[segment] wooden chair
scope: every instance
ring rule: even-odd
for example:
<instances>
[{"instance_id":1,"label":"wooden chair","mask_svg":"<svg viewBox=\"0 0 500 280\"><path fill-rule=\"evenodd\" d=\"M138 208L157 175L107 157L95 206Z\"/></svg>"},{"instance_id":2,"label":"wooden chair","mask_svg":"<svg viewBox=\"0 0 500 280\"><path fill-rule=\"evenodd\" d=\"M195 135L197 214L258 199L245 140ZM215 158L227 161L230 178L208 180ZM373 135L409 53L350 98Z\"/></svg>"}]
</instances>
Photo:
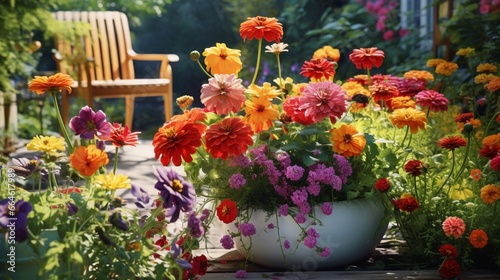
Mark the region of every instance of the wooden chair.
<instances>
[{"instance_id":1,"label":"wooden chair","mask_svg":"<svg viewBox=\"0 0 500 280\"><path fill-rule=\"evenodd\" d=\"M92 11L88 12L70 11L61 11L53 13L54 18L68 25L82 22L88 27L84 31L82 36L78 35L72 41L57 35L54 53L58 71L77 77L71 95L62 94L62 100L61 109L64 123L69 121L69 97L78 94L83 96L87 104L92 107L95 98L125 98L125 123L132 129L135 97L149 97L162 96L164 101L165 122L172 118L173 102L172 69L170 63L180 60L176 54L138 54L132 48L128 19L124 13L113 11ZM142 79L136 79L133 60L142 61L158 61L160 64L158 76Z\"/></svg>"}]
</instances>

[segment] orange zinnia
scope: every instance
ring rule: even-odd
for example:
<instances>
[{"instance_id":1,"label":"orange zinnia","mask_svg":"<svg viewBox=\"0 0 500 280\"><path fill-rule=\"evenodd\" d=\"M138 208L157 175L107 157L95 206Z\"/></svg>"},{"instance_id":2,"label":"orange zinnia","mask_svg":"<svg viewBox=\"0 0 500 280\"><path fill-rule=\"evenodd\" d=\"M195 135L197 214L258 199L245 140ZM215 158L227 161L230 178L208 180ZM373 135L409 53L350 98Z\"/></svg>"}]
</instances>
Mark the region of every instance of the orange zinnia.
<instances>
[{"instance_id":1,"label":"orange zinnia","mask_svg":"<svg viewBox=\"0 0 500 280\"><path fill-rule=\"evenodd\" d=\"M469 240L472 246L479 249L483 248L487 245L488 241L488 237L485 231L481 229L474 229L473 231L472 229L470 236L469 235Z\"/></svg>"},{"instance_id":2,"label":"orange zinnia","mask_svg":"<svg viewBox=\"0 0 500 280\"><path fill-rule=\"evenodd\" d=\"M333 47L329 46L325 46L315 51L313 55L313 59L326 59L337 62L340 58L340 53L338 49L334 49Z\"/></svg>"},{"instance_id":3,"label":"orange zinnia","mask_svg":"<svg viewBox=\"0 0 500 280\"><path fill-rule=\"evenodd\" d=\"M435 72L438 74L441 74L445 76L449 76L453 74L458 68L458 64L453 62L444 61L436 66Z\"/></svg>"},{"instance_id":4,"label":"orange zinnia","mask_svg":"<svg viewBox=\"0 0 500 280\"><path fill-rule=\"evenodd\" d=\"M238 156L242 154L247 150L248 146L253 144L252 136L253 132L251 126L244 121L240 117L224 118L223 120L213 124L207 129L205 136L206 149L213 158L220 158L225 159L230 155Z\"/></svg>"},{"instance_id":5,"label":"orange zinnia","mask_svg":"<svg viewBox=\"0 0 500 280\"><path fill-rule=\"evenodd\" d=\"M73 169L77 171L83 176L90 176L94 174L99 168L106 165L109 161L108 156L106 152L101 150L92 144L87 147L81 146L75 149L74 153L70 155L70 164Z\"/></svg>"},{"instance_id":6,"label":"orange zinnia","mask_svg":"<svg viewBox=\"0 0 500 280\"><path fill-rule=\"evenodd\" d=\"M268 130L272 125L274 120L279 119L279 113L277 105L273 104L269 98L264 96L258 98L254 97L250 100L245 101L245 107L246 119L251 126L254 132L258 133L264 130Z\"/></svg>"},{"instance_id":7,"label":"orange zinnia","mask_svg":"<svg viewBox=\"0 0 500 280\"><path fill-rule=\"evenodd\" d=\"M480 180L482 175L482 171L481 170L476 168L477 169L473 169L470 171L470 175L473 180L477 182L478 181Z\"/></svg>"},{"instance_id":8,"label":"orange zinnia","mask_svg":"<svg viewBox=\"0 0 500 280\"><path fill-rule=\"evenodd\" d=\"M481 198L485 204L492 204L496 202L496 201L500 199L500 187L496 186L492 184L488 184L481 188L480 196Z\"/></svg>"},{"instance_id":9,"label":"orange zinnia","mask_svg":"<svg viewBox=\"0 0 500 280\"><path fill-rule=\"evenodd\" d=\"M171 118L171 121L185 121L192 122L201 135L205 132L207 126L203 123L206 119L206 113L200 108L193 108L190 110L185 110L183 114L179 115L176 115Z\"/></svg>"},{"instance_id":10,"label":"orange zinnia","mask_svg":"<svg viewBox=\"0 0 500 280\"><path fill-rule=\"evenodd\" d=\"M330 129L330 140L333 144L333 151L345 157L354 156L359 156L363 151L366 144L366 140L364 134L360 133L351 125L344 124L338 128Z\"/></svg>"},{"instance_id":11,"label":"orange zinnia","mask_svg":"<svg viewBox=\"0 0 500 280\"><path fill-rule=\"evenodd\" d=\"M176 166L180 166L183 160L188 163L192 161L191 154L195 154L197 146L198 147L202 145L200 132L194 123L189 121L172 121L159 128L158 132L154 135L152 144L154 148L155 158L158 159L161 157L161 162L164 166L168 166L171 162Z\"/></svg>"},{"instance_id":12,"label":"orange zinnia","mask_svg":"<svg viewBox=\"0 0 500 280\"><path fill-rule=\"evenodd\" d=\"M278 22L277 18L271 17L272 18L260 16L255 17L248 17L245 22L241 23L239 32L244 41L248 38L248 40L256 39L260 41L263 37L268 43L274 41L279 44L283 36L283 31L282 24Z\"/></svg>"},{"instance_id":13,"label":"orange zinnia","mask_svg":"<svg viewBox=\"0 0 500 280\"><path fill-rule=\"evenodd\" d=\"M378 50L375 46L370 48L366 48L354 49L352 53L349 55L349 59L355 64L357 69L370 69L374 66L378 68L382 65L384 58L384 51Z\"/></svg>"},{"instance_id":14,"label":"orange zinnia","mask_svg":"<svg viewBox=\"0 0 500 280\"><path fill-rule=\"evenodd\" d=\"M425 82L430 81L434 81L434 77L433 74L428 71L422 70L412 70L405 72L403 76L406 79L413 79L411 78L422 80Z\"/></svg>"},{"instance_id":15,"label":"orange zinnia","mask_svg":"<svg viewBox=\"0 0 500 280\"><path fill-rule=\"evenodd\" d=\"M484 87L485 88L489 91L491 92L495 92L499 90L500 90L500 77L496 76L497 77L493 77Z\"/></svg>"},{"instance_id":16,"label":"orange zinnia","mask_svg":"<svg viewBox=\"0 0 500 280\"><path fill-rule=\"evenodd\" d=\"M403 128L404 126L408 126L412 134L417 133L419 129L424 129L427 122L427 119L425 113L417 110L413 108L404 108L400 109L396 109L393 113L388 116L392 124L399 128Z\"/></svg>"},{"instance_id":17,"label":"orange zinnia","mask_svg":"<svg viewBox=\"0 0 500 280\"><path fill-rule=\"evenodd\" d=\"M30 81L28 88L29 90L35 92L40 95L47 91L54 90L67 90L70 94L72 90L71 86L73 85L74 81L70 76L62 73L58 73L49 77L45 76L34 76L36 77Z\"/></svg>"},{"instance_id":18,"label":"orange zinnia","mask_svg":"<svg viewBox=\"0 0 500 280\"><path fill-rule=\"evenodd\" d=\"M240 58L241 54L240 50L228 48L224 43L216 43L216 47L207 48L204 50L203 55L205 58L204 62L206 66L206 68L212 75L217 74L238 74L242 67L242 63Z\"/></svg>"}]
</instances>

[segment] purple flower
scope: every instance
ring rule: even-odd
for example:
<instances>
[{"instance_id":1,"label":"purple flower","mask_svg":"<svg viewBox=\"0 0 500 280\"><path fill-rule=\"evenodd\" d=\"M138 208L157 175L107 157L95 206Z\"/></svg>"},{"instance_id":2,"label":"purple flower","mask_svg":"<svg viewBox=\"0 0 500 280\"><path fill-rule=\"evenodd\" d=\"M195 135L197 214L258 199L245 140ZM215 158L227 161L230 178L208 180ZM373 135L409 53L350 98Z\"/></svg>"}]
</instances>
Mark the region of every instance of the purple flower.
<instances>
[{"instance_id":1,"label":"purple flower","mask_svg":"<svg viewBox=\"0 0 500 280\"><path fill-rule=\"evenodd\" d=\"M256 233L256 229L254 225L251 223L241 223L238 228L240 232L241 232L243 236L251 236L255 234Z\"/></svg>"},{"instance_id":2,"label":"purple flower","mask_svg":"<svg viewBox=\"0 0 500 280\"><path fill-rule=\"evenodd\" d=\"M200 217L200 220L203 221L210 215L210 210L205 208L202 211L202 213Z\"/></svg>"},{"instance_id":3,"label":"purple flower","mask_svg":"<svg viewBox=\"0 0 500 280\"><path fill-rule=\"evenodd\" d=\"M238 270L237 272L236 270L235 277L238 278L246 278L246 271L244 270Z\"/></svg>"},{"instance_id":4,"label":"purple flower","mask_svg":"<svg viewBox=\"0 0 500 280\"><path fill-rule=\"evenodd\" d=\"M223 248L226 249L232 249L234 246L234 242L230 235L224 235L220 240L220 242Z\"/></svg>"},{"instance_id":5,"label":"purple flower","mask_svg":"<svg viewBox=\"0 0 500 280\"><path fill-rule=\"evenodd\" d=\"M322 211L325 215L329 215L333 212L333 208L332 204L328 202L324 202L321 207Z\"/></svg>"},{"instance_id":6,"label":"purple flower","mask_svg":"<svg viewBox=\"0 0 500 280\"><path fill-rule=\"evenodd\" d=\"M290 248L290 244L288 240L285 240L283 245L285 249L289 249Z\"/></svg>"},{"instance_id":7,"label":"purple flower","mask_svg":"<svg viewBox=\"0 0 500 280\"><path fill-rule=\"evenodd\" d=\"M343 184L347 183L347 178L352 175L352 167L349 161L344 157L340 155L334 153L333 157L335 158L337 167L338 174L337 174L341 179Z\"/></svg>"},{"instance_id":8,"label":"purple flower","mask_svg":"<svg viewBox=\"0 0 500 280\"><path fill-rule=\"evenodd\" d=\"M232 160L229 164L232 167L240 167L245 168L250 166L251 162L249 158L244 155L240 155Z\"/></svg>"},{"instance_id":9,"label":"purple flower","mask_svg":"<svg viewBox=\"0 0 500 280\"><path fill-rule=\"evenodd\" d=\"M32 209L32 205L24 200L20 200L14 203L8 198L0 201L0 227L8 231L15 230L15 240L18 242L22 242L28 239L27 216Z\"/></svg>"},{"instance_id":10,"label":"purple flower","mask_svg":"<svg viewBox=\"0 0 500 280\"><path fill-rule=\"evenodd\" d=\"M78 206L72 203L68 203L70 202L66 203L68 214L70 216L75 215L78 211Z\"/></svg>"},{"instance_id":11,"label":"purple flower","mask_svg":"<svg viewBox=\"0 0 500 280\"><path fill-rule=\"evenodd\" d=\"M195 238L197 238L201 237L204 233L204 229L202 223L202 221L196 216L196 212L192 212L189 216L188 218L187 225L190 230L190 234Z\"/></svg>"},{"instance_id":12,"label":"purple flower","mask_svg":"<svg viewBox=\"0 0 500 280\"><path fill-rule=\"evenodd\" d=\"M17 158L12 159L13 164L11 167L14 171L16 175L21 177L25 179L25 180L32 177L35 178L41 177L42 181L48 181L48 171L43 160L35 157L31 160L27 158L21 158L17 159ZM55 175L58 175L59 173L60 166L56 165L53 171Z\"/></svg>"},{"instance_id":13,"label":"purple flower","mask_svg":"<svg viewBox=\"0 0 500 280\"><path fill-rule=\"evenodd\" d=\"M317 238L319 237L319 233L313 228L309 228L306 232L307 236Z\"/></svg>"},{"instance_id":14,"label":"purple flower","mask_svg":"<svg viewBox=\"0 0 500 280\"><path fill-rule=\"evenodd\" d=\"M278 213L281 216L287 216L288 214L288 205L286 204L284 204L280 206Z\"/></svg>"},{"instance_id":15,"label":"purple flower","mask_svg":"<svg viewBox=\"0 0 500 280\"><path fill-rule=\"evenodd\" d=\"M158 180L154 187L160 191L160 195L163 200L163 207L169 210L166 216L171 217L170 222L175 222L179 217L180 211L187 212L191 211L195 202L195 191L192 185L181 177L173 169L163 166L154 168L154 173Z\"/></svg>"},{"instance_id":16,"label":"purple flower","mask_svg":"<svg viewBox=\"0 0 500 280\"><path fill-rule=\"evenodd\" d=\"M275 227L273 223L269 223L267 226L268 229L274 229L274 227Z\"/></svg>"},{"instance_id":17,"label":"purple flower","mask_svg":"<svg viewBox=\"0 0 500 280\"><path fill-rule=\"evenodd\" d=\"M242 187L246 184L246 181L243 175L239 173L235 174L233 174L229 180L229 186L234 189L238 189Z\"/></svg>"},{"instance_id":18,"label":"purple flower","mask_svg":"<svg viewBox=\"0 0 500 280\"><path fill-rule=\"evenodd\" d=\"M310 248L314 248L316 246L317 240L316 238L311 236L307 236L304 240L304 245Z\"/></svg>"},{"instance_id":19,"label":"purple flower","mask_svg":"<svg viewBox=\"0 0 500 280\"><path fill-rule=\"evenodd\" d=\"M81 138L86 139L94 139L94 136L104 139L110 135L111 125L106 119L105 113L100 110L97 113L92 110L89 106L85 106L80 110L79 115L74 117L70 120L69 127L74 131L75 135L80 135Z\"/></svg>"},{"instance_id":20,"label":"purple flower","mask_svg":"<svg viewBox=\"0 0 500 280\"><path fill-rule=\"evenodd\" d=\"M286 169L285 174L287 178L293 181L297 181L300 180L304 173L304 168L300 166L296 165L292 165L294 166L288 166Z\"/></svg>"},{"instance_id":21,"label":"purple flower","mask_svg":"<svg viewBox=\"0 0 500 280\"><path fill-rule=\"evenodd\" d=\"M323 247L325 248L321 251L320 256L323 257L328 257L330 255L331 251L332 250L328 247Z\"/></svg>"},{"instance_id":22,"label":"purple flower","mask_svg":"<svg viewBox=\"0 0 500 280\"><path fill-rule=\"evenodd\" d=\"M305 223L306 222L306 218L304 214L305 213L300 212L299 214L298 212L294 218L295 221L299 224Z\"/></svg>"},{"instance_id":23,"label":"purple flower","mask_svg":"<svg viewBox=\"0 0 500 280\"><path fill-rule=\"evenodd\" d=\"M318 196L319 192L320 194L321 186L319 184L315 183L313 184L312 184L306 187L307 191L311 194L315 196Z\"/></svg>"},{"instance_id":24,"label":"purple flower","mask_svg":"<svg viewBox=\"0 0 500 280\"><path fill-rule=\"evenodd\" d=\"M123 231L127 231L129 227L127 223L123 220L120 212L115 212L109 217L108 221L117 228L123 230Z\"/></svg>"},{"instance_id":25,"label":"purple flower","mask_svg":"<svg viewBox=\"0 0 500 280\"><path fill-rule=\"evenodd\" d=\"M145 190L141 187L134 185L136 184L131 184L131 193L138 201L134 203L140 208L145 208L145 206L141 203L148 204L150 200L150 197L146 190Z\"/></svg>"},{"instance_id":26,"label":"purple flower","mask_svg":"<svg viewBox=\"0 0 500 280\"><path fill-rule=\"evenodd\" d=\"M303 189L304 190L297 190L292 193L291 199L295 205L299 206L307 202L308 195L307 191Z\"/></svg>"}]
</instances>

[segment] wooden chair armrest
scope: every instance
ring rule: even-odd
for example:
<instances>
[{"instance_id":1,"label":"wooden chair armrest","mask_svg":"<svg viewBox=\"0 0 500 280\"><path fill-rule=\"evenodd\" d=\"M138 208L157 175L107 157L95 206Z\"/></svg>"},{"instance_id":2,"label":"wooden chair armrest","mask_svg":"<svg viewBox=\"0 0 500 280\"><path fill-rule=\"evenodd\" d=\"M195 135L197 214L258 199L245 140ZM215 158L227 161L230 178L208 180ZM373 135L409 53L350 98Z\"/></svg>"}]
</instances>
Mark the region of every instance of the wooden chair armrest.
<instances>
[{"instance_id":1,"label":"wooden chair armrest","mask_svg":"<svg viewBox=\"0 0 500 280\"><path fill-rule=\"evenodd\" d=\"M160 78L166 78L171 79L171 74L167 74L172 72L169 70L169 63L171 62L175 62L179 61L179 57L175 54L138 54L131 50L130 49L127 53L128 53L132 60L149 61L159 61L161 62L160 69Z\"/></svg>"}]
</instances>

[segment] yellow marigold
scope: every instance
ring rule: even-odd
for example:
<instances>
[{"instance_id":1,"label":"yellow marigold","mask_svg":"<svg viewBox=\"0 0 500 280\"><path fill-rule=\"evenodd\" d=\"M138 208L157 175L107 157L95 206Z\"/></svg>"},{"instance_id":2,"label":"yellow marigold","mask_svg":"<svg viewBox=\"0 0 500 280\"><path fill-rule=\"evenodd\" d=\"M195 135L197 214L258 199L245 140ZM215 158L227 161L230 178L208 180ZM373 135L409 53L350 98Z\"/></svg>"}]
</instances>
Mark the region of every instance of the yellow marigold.
<instances>
[{"instance_id":1,"label":"yellow marigold","mask_svg":"<svg viewBox=\"0 0 500 280\"><path fill-rule=\"evenodd\" d=\"M403 108L401 109L397 109L393 111L393 113L388 116L392 124L399 128L403 128L404 126L408 126L412 134L417 133L419 129L424 130L427 122L426 116L424 112L417 110L413 108Z\"/></svg>"},{"instance_id":2,"label":"yellow marigold","mask_svg":"<svg viewBox=\"0 0 500 280\"><path fill-rule=\"evenodd\" d=\"M469 198L474 196L473 192L470 189L462 187L458 184L454 184L450 189L449 193L449 197L454 200L465 200Z\"/></svg>"},{"instance_id":3,"label":"yellow marigold","mask_svg":"<svg viewBox=\"0 0 500 280\"><path fill-rule=\"evenodd\" d=\"M53 156L57 155L58 151L65 151L64 139L59 137L51 136L42 136L36 135L26 146L27 150L33 151L37 151L45 153L49 155Z\"/></svg>"},{"instance_id":4,"label":"yellow marigold","mask_svg":"<svg viewBox=\"0 0 500 280\"><path fill-rule=\"evenodd\" d=\"M404 108L416 108L416 104L414 100L409 96L397 96L388 100L388 107L392 110L394 110Z\"/></svg>"},{"instance_id":5,"label":"yellow marigold","mask_svg":"<svg viewBox=\"0 0 500 280\"><path fill-rule=\"evenodd\" d=\"M359 133L352 125L344 124L337 128L330 130L330 140L333 144L333 151L345 157L354 156L359 156L363 151L366 145L366 140L363 133Z\"/></svg>"},{"instance_id":6,"label":"yellow marigold","mask_svg":"<svg viewBox=\"0 0 500 280\"><path fill-rule=\"evenodd\" d=\"M492 204L496 202L496 201L500 199L500 186L496 186L492 184L488 184L481 188L481 191L480 196L484 203L487 204Z\"/></svg>"},{"instance_id":7,"label":"yellow marigold","mask_svg":"<svg viewBox=\"0 0 500 280\"><path fill-rule=\"evenodd\" d=\"M444 59L436 58L432 59L427 60L426 65L426 66L431 67L435 67L441 63L446 62L448 62Z\"/></svg>"},{"instance_id":8,"label":"yellow marigold","mask_svg":"<svg viewBox=\"0 0 500 280\"><path fill-rule=\"evenodd\" d=\"M474 81L477 84L481 84L489 82L489 81L495 77L494 75L490 73L491 74L484 74L484 73L475 76Z\"/></svg>"},{"instance_id":9,"label":"yellow marigold","mask_svg":"<svg viewBox=\"0 0 500 280\"><path fill-rule=\"evenodd\" d=\"M242 67L242 63L240 58L241 54L240 50L228 48L224 43L216 43L215 47L206 48L203 53L203 55L205 58L204 62L208 71L212 74L238 74Z\"/></svg>"},{"instance_id":10,"label":"yellow marigold","mask_svg":"<svg viewBox=\"0 0 500 280\"><path fill-rule=\"evenodd\" d=\"M500 76L496 76L492 78L484 87L485 88L491 92L495 92L499 90L500 90Z\"/></svg>"},{"instance_id":11,"label":"yellow marigold","mask_svg":"<svg viewBox=\"0 0 500 280\"><path fill-rule=\"evenodd\" d=\"M75 149L74 153L70 155L70 164L73 169L77 171L83 176L91 176L101 167L105 166L109 161L109 159L106 152L101 150L92 144L87 147L83 146L80 146Z\"/></svg>"},{"instance_id":12,"label":"yellow marigold","mask_svg":"<svg viewBox=\"0 0 500 280\"><path fill-rule=\"evenodd\" d=\"M422 70L410 70L403 74L404 78L408 79L412 79L412 78L421 80L426 81L434 81L434 75L428 71Z\"/></svg>"},{"instance_id":13,"label":"yellow marigold","mask_svg":"<svg viewBox=\"0 0 500 280\"><path fill-rule=\"evenodd\" d=\"M250 85L247 91L250 95L250 96L259 98L260 97L271 99L278 97L282 95L282 91L281 91L274 86L273 86L268 82L264 82L262 86L263 87L258 86L254 84Z\"/></svg>"},{"instance_id":14,"label":"yellow marigold","mask_svg":"<svg viewBox=\"0 0 500 280\"><path fill-rule=\"evenodd\" d=\"M437 74L441 74L445 76L449 76L453 74L458 68L458 64L453 62L449 62L445 61L437 65L435 70Z\"/></svg>"},{"instance_id":15,"label":"yellow marigold","mask_svg":"<svg viewBox=\"0 0 500 280\"><path fill-rule=\"evenodd\" d=\"M370 96L370 92L362 85L359 83L355 81L351 81L343 83L341 87L345 90L347 94L346 95L347 99L351 99L355 94L362 94L368 96Z\"/></svg>"},{"instance_id":16,"label":"yellow marigold","mask_svg":"<svg viewBox=\"0 0 500 280\"><path fill-rule=\"evenodd\" d=\"M59 91L63 90L67 90L69 94L73 91L71 87L74 83L74 81L69 75L58 73L49 77L45 76L35 76L35 78L31 80L28 86L28 90L35 92L39 95L43 94L47 91L57 90Z\"/></svg>"},{"instance_id":17,"label":"yellow marigold","mask_svg":"<svg viewBox=\"0 0 500 280\"><path fill-rule=\"evenodd\" d=\"M470 176L473 180L477 182L478 181L480 180L482 175L482 171L481 170L476 168L477 169L472 169L470 172Z\"/></svg>"},{"instance_id":18,"label":"yellow marigold","mask_svg":"<svg viewBox=\"0 0 500 280\"><path fill-rule=\"evenodd\" d=\"M96 186L102 188L110 190L122 189L129 188L131 187L131 183L129 177L125 175L121 174L116 175L112 172L108 174L101 174L96 176L95 178L95 182Z\"/></svg>"},{"instance_id":19,"label":"yellow marigold","mask_svg":"<svg viewBox=\"0 0 500 280\"><path fill-rule=\"evenodd\" d=\"M475 53L475 49L473 48L467 47L469 48L460 48L456 53L457 56L471 56Z\"/></svg>"},{"instance_id":20,"label":"yellow marigold","mask_svg":"<svg viewBox=\"0 0 500 280\"><path fill-rule=\"evenodd\" d=\"M334 48L330 46L325 46L315 51L312 58L315 59L326 59L338 62L339 58L340 58L340 54L339 50Z\"/></svg>"},{"instance_id":21,"label":"yellow marigold","mask_svg":"<svg viewBox=\"0 0 500 280\"><path fill-rule=\"evenodd\" d=\"M487 63L482 63L477 66L476 71L480 73L485 72L493 72L491 73L497 72L497 66L493 65L495 64Z\"/></svg>"},{"instance_id":22,"label":"yellow marigold","mask_svg":"<svg viewBox=\"0 0 500 280\"><path fill-rule=\"evenodd\" d=\"M247 122L251 125L252 129L256 134L264 130L268 130L272 125L274 120L279 119L279 113L277 105L273 104L270 99L265 96L259 97L254 97L250 100L245 101L245 108L246 118Z\"/></svg>"}]
</instances>

